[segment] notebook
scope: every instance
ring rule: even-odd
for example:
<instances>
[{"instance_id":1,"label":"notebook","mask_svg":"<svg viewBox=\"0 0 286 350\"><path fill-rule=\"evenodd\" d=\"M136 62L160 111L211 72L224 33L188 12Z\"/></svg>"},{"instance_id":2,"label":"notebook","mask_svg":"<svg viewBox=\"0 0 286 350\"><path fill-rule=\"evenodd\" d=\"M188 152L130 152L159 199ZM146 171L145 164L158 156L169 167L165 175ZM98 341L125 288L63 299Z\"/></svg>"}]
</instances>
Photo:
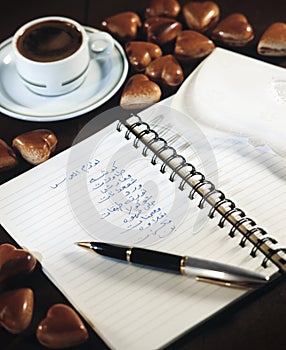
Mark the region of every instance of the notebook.
<instances>
[{"instance_id":1,"label":"notebook","mask_svg":"<svg viewBox=\"0 0 286 350\"><path fill-rule=\"evenodd\" d=\"M176 95L122 122L116 121L88 138L96 124L96 117L82 129L71 148L4 184L0 188L1 224L19 244L32 252L40 260L44 272L62 292L112 350L157 349L162 348L251 291L224 287L148 268L143 268L102 257L79 248L74 242L92 240L143 247L217 261L245 268L275 277L286 270L285 250L286 194L285 160L269 146L254 145L246 135L229 133L215 128L213 133L209 125L203 125L186 110L175 108L180 96ZM214 54L204 64L219 62ZM193 75L185 81L191 87ZM265 69L271 70L272 66L266 65Z\"/></svg>"}]
</instances>

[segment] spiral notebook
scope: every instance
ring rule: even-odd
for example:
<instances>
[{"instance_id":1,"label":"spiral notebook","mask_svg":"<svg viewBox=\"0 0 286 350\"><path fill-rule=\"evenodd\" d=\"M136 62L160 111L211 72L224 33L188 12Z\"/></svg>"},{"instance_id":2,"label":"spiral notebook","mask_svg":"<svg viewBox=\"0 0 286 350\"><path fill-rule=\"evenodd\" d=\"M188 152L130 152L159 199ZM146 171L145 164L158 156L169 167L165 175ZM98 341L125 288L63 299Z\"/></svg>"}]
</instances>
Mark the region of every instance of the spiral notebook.
<instances>
[{"instance_id":1,"label":"spiral notebook","mask_svg":"<svg viewBox=\"0 0 286 350\"><path fill-rule=\"evenodd\" d=\"M184 277L114 261L80 249L73 242L94 240L133 245L213 260L246 268L274 277L286 271L285 249L286 195L285 166L280 156L251 144L244 138L222 135L210 135L185 115L171 107L172 98L122 122L117 121L91 136L84 138L92 129L91 123L82 129L74 146L0 187L1 224L19 244L33 252L41 262L43 270L112 350L155 349L163 348L249 292L248 290L230 288L199 282Z\"/></svg>"}]
</instances>

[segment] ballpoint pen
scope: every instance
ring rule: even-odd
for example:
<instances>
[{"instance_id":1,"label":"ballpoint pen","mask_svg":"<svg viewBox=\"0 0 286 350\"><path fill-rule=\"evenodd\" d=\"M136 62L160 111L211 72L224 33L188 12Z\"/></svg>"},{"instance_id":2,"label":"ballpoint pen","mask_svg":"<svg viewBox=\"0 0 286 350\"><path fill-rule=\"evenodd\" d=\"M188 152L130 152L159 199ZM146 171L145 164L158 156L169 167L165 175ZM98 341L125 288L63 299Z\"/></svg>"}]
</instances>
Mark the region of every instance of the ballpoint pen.
<instances>
[{"instance_id":1,"label":"ballpoint pen","mask_svg":"<svg viewBox=\"0 0 286 350\"><path fill-rule=\"evenodd\" d=\"M136 247L131 247L101 242L75 242L78 246L92 251L104 256L137 264L165 270L171 272L195 278L196 280L206 282L217 284L230 287L243 288L254 288L262 285L269 281L269 277L262 274L237 267L212 261L185 256L176 255L148 249Z\"/></svg>"}]
</instances>

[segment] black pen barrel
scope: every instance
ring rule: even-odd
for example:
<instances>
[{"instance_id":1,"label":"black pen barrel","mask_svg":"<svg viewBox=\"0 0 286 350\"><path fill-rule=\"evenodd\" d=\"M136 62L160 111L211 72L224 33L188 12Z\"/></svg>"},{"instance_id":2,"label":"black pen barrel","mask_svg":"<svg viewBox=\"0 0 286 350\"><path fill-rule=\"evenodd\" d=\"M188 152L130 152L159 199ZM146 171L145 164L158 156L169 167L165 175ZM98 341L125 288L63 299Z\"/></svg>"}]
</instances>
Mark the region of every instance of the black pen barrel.
<instances>
[{"instance_id":1,"label":"black pen barrel","mask_svg":"<svg viewBox=\"0 0 286 350\"><path fill-rule=\"evenodd\" d=\"M131 262L149 266L175 272L180 273L180 268L182 257L177 255L167 254L162 252L149 250L142 248L132 248L132 251L130 255L130 260Z\"/></svg>"},{"instance_id":2,"label":"black pen barrel","mask_svg":"<svg viewBox=\"0 0 286 350\"><path fill-rule=\"evenodd\" d=\"M133 248L114 244L110 244L102 242L96 242L92 244L92 249L97 253L104 256L116 259L123 260L130 262L148 266L156 268L164 269L170 271L180 273L180 267L182 258L181 256L169 254L158 251L153 251L148 249L140 248Z\"/></svg>"},{"instance_id":3,"label":"black pen barrel","mask_svg":"<svg viewBox=\"0 0 286 350\"><path fill-rule=\"evenodd\" d=\"M121 260L126 260L126 247L118 245L113 245L102 242L98 243L92 244L92 249L97 253L104 256Z\"/></svg>"}]
</instances>

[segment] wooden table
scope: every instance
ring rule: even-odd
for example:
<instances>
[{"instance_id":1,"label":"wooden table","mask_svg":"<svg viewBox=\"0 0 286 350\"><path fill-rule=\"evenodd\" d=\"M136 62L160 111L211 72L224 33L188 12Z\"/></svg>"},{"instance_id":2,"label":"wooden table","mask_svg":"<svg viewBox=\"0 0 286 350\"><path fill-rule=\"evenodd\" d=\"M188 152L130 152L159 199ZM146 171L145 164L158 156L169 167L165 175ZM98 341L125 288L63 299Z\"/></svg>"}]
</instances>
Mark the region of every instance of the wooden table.
<instances>
[{"instance_id":1,"label":"wooden table","mask_svg":"<svg viewBox=\"0 0 286 350\"><path fill-rule=\"evenodd\" d=\"M207 350L215 348L222 350L227 349L256 349L263 350L284 348L286 337L284 333L286 322L286 281L281 279L263 291L252 294L249 298L234 305L213 318L170 346L169 349L184 349ZM102 20L108 16L124 11L131 10L136 12L142 16L143 12L149 1L145 0L130 1L126 0L115 1L109 0L102 1L88 0L83 1L69 0L40 2L33 0L13 0L5 4L5 8L0 11L0 41L4 40L11 36L20 25L33 18L49 15L62 15L74 18L83 24L99 28ZM0 137L10 144L14 137L24 132L40 128L49 128L57 135L59 141L56 154L70 146L79 131L88 121L97 116L96 125L98 130L109 124L112 120L100 115L103 111L118 106L122 87L117 94L99 108L86 114L75 118L54 122L35 122L25 121L10 117L0 113ZM221 19L232 12L240 12L247 16L255 31L255 40L244 48L237 48L236 51L278 65L286 66L286 58L278 59L262 57L257 54L256 49L257 43L262 33L271 23L279 21L286 22L286 5L285 0L260 1L256 0L216 0L221 9ZM20 335L12 335L0 327L0 349L18 350L23 349L35 350L42 349L35 337L35 328L37 324L45 315L48 308L55 303L61 302L69 303L64 297L42 272L38 267L36 272L25 281L25 285L29 286L34 290L36 303L32 324L27 331ZM87 325L90 335L90 339L77 349L108 349L102 341ZM12 170L0 173L0 183L7 181L29 169L31 166L21 160L19 166ZM0 226L0 243L13 242L4 229ZM162 96L167 97L171 92L166 90ZM180 0L182 5L188 1Z\"/></svg>"}]
</instances>

